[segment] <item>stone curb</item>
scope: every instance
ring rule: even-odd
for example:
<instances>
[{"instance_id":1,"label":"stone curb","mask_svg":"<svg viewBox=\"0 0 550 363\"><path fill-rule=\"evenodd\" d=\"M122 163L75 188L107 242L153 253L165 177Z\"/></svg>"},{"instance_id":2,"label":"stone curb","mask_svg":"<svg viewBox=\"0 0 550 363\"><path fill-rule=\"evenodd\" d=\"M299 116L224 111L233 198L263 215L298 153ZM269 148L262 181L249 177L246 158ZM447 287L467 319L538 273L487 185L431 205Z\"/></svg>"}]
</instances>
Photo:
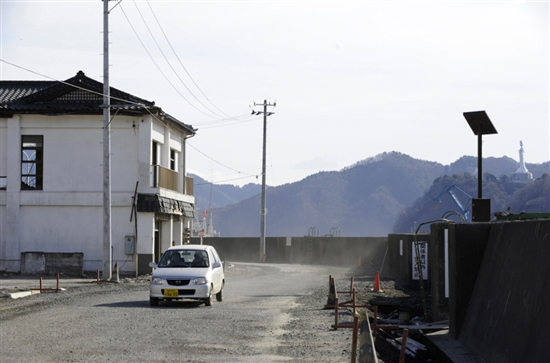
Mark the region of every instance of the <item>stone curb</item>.
<instances>
[{"instance_id":1,"label":"stone curb","mask_svg":"<svg viewBox=\"0 0 550 363\"><path fill-rule=\"evenodd\" d=\"M33 290L29 291L21 291L23 292L10 293L6 294L6 296L12 299L16 299L28 296L32 296L31 295L40 293L40 291L38 290Z\"/></svg>"},{"instance_id":2,"label":"stone curb","mask_svg":"<svg viewBox=\"0 0 550 363\"><path fill-rule=\"evenodd\" d=\"M25 297L41 293L41 291L39 290L31 290L27 291L24 291L12 293L8 293L3 296L8 297L12 299L16 299ZM60 287L59 292L68 291L65 289ZM46 292L50 292L48 291L43 291Z\"/></svg>"}]
</instances>

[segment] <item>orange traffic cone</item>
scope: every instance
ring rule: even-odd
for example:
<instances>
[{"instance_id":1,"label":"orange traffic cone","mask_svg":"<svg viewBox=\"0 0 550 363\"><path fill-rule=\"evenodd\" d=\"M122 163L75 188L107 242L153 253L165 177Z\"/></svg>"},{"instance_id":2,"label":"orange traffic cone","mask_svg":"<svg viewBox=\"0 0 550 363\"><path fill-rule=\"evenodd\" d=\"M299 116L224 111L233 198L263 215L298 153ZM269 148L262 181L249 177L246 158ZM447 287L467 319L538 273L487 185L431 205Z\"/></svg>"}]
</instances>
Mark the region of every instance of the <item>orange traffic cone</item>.
<instances>
[{"instance_id":1,"label":"orange traffic cone","mask_svg":"<svg viewBox=\"0 0 550 363\"><path fill-rule=\"evenodd\" d=\"M373 289L370 290L373 292L383 292L380 288L380 278L379 273L377 270L375 277L375 279Z\"/></svg>"}]
</instances>

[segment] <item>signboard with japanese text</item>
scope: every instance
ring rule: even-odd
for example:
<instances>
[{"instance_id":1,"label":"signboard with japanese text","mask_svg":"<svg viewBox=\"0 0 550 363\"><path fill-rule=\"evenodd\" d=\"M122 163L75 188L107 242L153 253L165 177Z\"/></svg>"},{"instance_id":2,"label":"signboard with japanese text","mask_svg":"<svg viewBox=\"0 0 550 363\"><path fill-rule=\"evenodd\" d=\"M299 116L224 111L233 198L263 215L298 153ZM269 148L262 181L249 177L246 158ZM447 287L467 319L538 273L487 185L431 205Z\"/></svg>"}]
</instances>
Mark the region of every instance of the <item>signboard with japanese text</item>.
<instances>
[{"instance_id":1,"label":"signboard with japanese text","mask_svg":"<svg viewBox=\"0 0 550 363\"><path fill-rule=\"evenodd\" d=\"M418 249L420 260L420 265L422 272L422 276L423 280L428 280L428 245L426 241L418 241ZM413 280L419 280L418 262L416 256L416 251L415 244L416 243L412 242L412 274Z\"/></svg>"}]
</instances>

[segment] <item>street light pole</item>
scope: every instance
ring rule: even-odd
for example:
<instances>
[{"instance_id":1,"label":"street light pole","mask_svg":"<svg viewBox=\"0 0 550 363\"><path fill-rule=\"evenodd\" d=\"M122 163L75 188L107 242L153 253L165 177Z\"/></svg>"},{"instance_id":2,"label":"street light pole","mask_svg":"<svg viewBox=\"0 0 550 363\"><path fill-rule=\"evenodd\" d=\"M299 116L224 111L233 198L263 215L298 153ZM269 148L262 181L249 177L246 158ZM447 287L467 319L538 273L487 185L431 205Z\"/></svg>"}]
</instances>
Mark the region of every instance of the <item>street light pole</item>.
<instances>
[{"instance_id":1,"label":"street light pole","mask_svg":"<svg viewBox=\"0 0 550 363\"><path fill-rule=\"evenodd\" d=\"M475 135L477 135L478 151L478 199L472 199L472 222L485 222L489 221L491 216L490 209L490 199L482 199L482 179L483 175L482 168L482 135L497 134L497 131L485 111L475 111L471 112L464 112L463 114Z\"/></svg>"},{"instance_id":2,"label":"street light pole","mask_svg":"<svg viewBox=\"0 0 550 363\"><path fill-rule=\"evenodd\" d=\"M263 111L252 111L252 114L255 115L263 114L263 143L262 166L262 178L261 201L261 208L260 212L261 216L260 227L260 262L266 262L266 245L265 241L266 229L266 216L267 212L266 203L266 145L267 123L267 117L275 113L273 112L268 112L267 109L268 106L276 107L276 102L272 104L268 103L267 100L264 100L263 104L254 103L254 106L263 105Z\"/></svg>"}]
</instances>

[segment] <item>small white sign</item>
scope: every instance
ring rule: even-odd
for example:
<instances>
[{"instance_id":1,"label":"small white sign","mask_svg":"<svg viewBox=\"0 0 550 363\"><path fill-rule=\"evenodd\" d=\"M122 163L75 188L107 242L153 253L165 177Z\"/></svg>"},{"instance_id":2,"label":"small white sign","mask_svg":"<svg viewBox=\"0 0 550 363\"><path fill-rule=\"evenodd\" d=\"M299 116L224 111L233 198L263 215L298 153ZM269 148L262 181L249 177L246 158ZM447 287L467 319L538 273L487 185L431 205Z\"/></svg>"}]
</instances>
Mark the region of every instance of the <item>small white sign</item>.
<instances>
[{"instance_id":1,"label":"small white sign","mask_svg":"<svg viewBox=\"0 0 550 363\"><path fill-rule=\"evenodd\" d=\"M291 246L291 237L286 237L286 246Z\"/></svg>"},{"instance_id":2,"label":"small white sign","mask_svg":"<svg viewBox=\"0 0 550 363\"><path fill-rule=\"evenodd\" d=\"M418 241L418 248L423 281L428 279L428 245L426 241ZM416 243L412 242L412 266L413 280L419 280L418 262L416 256L416 251L415 244Z\"/></svg>"}]
</instances>

